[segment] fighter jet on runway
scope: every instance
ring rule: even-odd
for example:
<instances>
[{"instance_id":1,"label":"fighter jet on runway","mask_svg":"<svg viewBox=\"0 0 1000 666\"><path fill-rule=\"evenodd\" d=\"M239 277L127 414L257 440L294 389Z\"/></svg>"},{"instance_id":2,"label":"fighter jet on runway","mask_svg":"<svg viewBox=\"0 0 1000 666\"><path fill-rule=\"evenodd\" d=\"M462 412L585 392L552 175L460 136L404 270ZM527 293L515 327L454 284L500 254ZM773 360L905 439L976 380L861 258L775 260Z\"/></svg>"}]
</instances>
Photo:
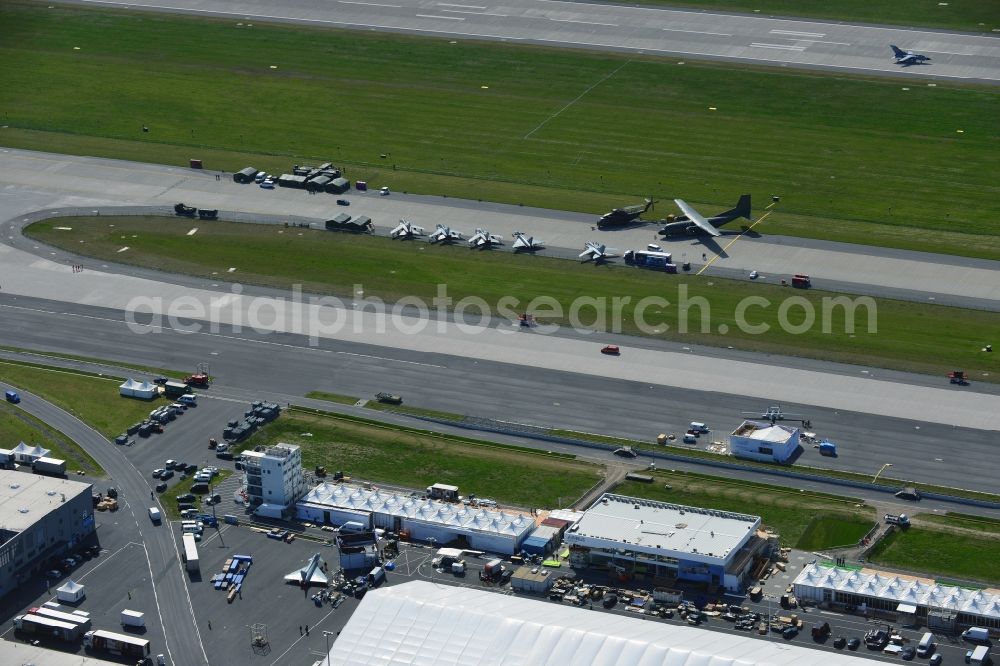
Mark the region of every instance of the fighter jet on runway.
<instances>
[{"instance_id":1,"label":"fighter jet on runway","mask_svg":"<svg viewBox=\"0 0 1000 666\"><path fill-rule=\"evenodd\" d=\"M621 208L617 208L607 213L600 218L597 223L598 228L602 229L617 226L623 226L638 220L642 214L649 210L656 202L651 198L645 198L645 204L634 205Z\"/></svg>"},{"instance_id":2,"label":"fighter jet on runway","mask_svg":"<svg viewBox=\"0 0 1000 666\"><path fill-rule=\"evenodd\" d=\"M890 45L891 50L893 51L895 63L905 66L909 66L915 64L921 64L932 59L928 56L915 53L911 51L904 51L895 45Z\"/></svg>"},{"instance_id":3,"label":"fighter jet on runway","mask_svg":"<svg viewBox=\"0 0 1000 666\"><path fill-rule=\"evenodd\" d=\"M544 247L544 241L537 239L532 236L528 236L518 230L513 233L514 242L512 247L515 252L524 251L532 252Z\"/></svg>"},{"instance_id":4,"label":"fighter jet on runway","mask_svg":"<svg viewBox=\"0 0 1000 666\"><path fill-rule=\"evenodd\" d=\"M579 256L584 262L593 260L597 264L601 263L607 259L616 255L612 252L613 248L607 248L604 244L600 244L590 241L586 242L586 248Z\"/></svg>"},{"instance_id":5,"label":"fighter jet on runway","mask_svg":"<svg viewBox=\"0 0 1000 666\"><path fill-rule=\"evenodd\" d=\"M417 236L423 235L425 232L424 228L414 225L409 221L401 218L400 222L390 233L391 238L396 239L411 239Z\"/></svg>"},{"instance_id":6,"label":"fighter jet on runway","mask_svg":"<svg viewBox=\"0 0 1000 666\"><path fill-rule=\"evenodd\" d=\"M503 245L503 240L499 235L491 234L486 230L481 228L477 228L475 233L468 241L470 248L490 248L496 245Z\"/></svg>"},{"instance_id":7,"label":"fighter jet on runway","mask_svg":"<svg viewBox=\"0 0 1000 666\"><path fill-rule=\"evenodd\" d=\"M304 586L313 584L320 585L326 585L328 581L328 577L323 573L322 569L325 563L320 554L316 553L307 562L306 566L296 571L290 573L284 577L285 581L295 583Z\"/></svg>"},{"instance_id":8,"label":"fighter jet on runway","mask_svg":"<svg viewBox=\"0 0 1000 666\"><path fill-rule=\"evenodd\" d=\"M438 224L434 232L429 235L429 239L431 243L443 242L448 243L454 241L461 240L463 237L461 233L450 229L450 227L444 225Z\"/></svg>"},{"instance_id":9,"label":"fighter jet on runway","mask_svg":"<svg viewBox=\"0 0 1000 666\"><path fill-rule=\"evenodd\" d=\"M740 198L735 208L710 218L705 218L684 201L676 198L675 202L684 214L676 217L668 216L668 223L658 232L665 236L675 233L686 233L691 234L706 233L712 236L720 236L719 227L739 217L750 219L751 209L751 195L745 193Z\"/></svg>"}]
</instances>

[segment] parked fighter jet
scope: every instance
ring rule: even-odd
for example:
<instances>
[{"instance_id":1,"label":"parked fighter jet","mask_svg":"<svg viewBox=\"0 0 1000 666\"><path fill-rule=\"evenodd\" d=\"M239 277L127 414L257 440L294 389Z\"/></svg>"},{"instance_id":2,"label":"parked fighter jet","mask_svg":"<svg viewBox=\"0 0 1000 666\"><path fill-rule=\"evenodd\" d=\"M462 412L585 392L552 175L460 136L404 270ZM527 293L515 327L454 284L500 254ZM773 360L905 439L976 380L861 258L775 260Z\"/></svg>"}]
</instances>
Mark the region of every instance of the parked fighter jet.
<instances>
[{"instance_id":1,"label":"parked fighter jet","mask_svg":"<svg viewBox=\"0 0 1000 666\"><path fill-rule=\"evenodd\" d=\"M503 245L503 240L499 235L491 234L486 230L481 228L477 228L475 233L468 241L470 248L489 248L495 245Z\"/></svg>"},{"instance_id":2,"label":"parked fighter jet","mask_svg":"<svg viewBox=\"0 0 1000 666\"><path fill-rule=\"evenodd\" d=\"M622 226L633 222L639 219L641 215L653 207L656 202L651 198L645 198L645 204L634 205L621 208L617 208L605 214L598 220L597 225L600 229L616 226Z\"/></svg>"},{"instance_id":3,"label":"parked fighter jet","mask_svg":"<svg viewBox=\"0 0 1000 666\"><path fill-rule=\"evenodd\" d=\"M915 53L911 51L904 51L895 45L890 45L891 50L893 51L895 63L905 66L909 66L915 64L921 64L932 59L928 56Z\"/></svg>"},{"instance_id":4,"label":"parked fighter jet","mask_svg":"<svg viewBox=\"0 0 1000 666\"><path fill-rule=\"evenodd\" d=\"M306 566L285 576L284 581L289 582L296 583L302 586L307 586L313 584L326 586L329 578L323 573L324 561L319 553L315 553L307 562Z\"/></svg>"},{"instance_id":5,"label":"parked fighter jet","mask_svg":"<svg viewBox=\"0 0 1000 666\"><path fill-rule=\"evenodd\" d=\"M745 416L749 416L768 420L773 425L776 421L788 419L801 421L804 425L810 423L808 420L804 419L803 415L783 412L780 405L770 405L764 412L747 411L741 412Z\"/></svg>"},{"instance_id":6,"label":"parked fighter jet","mask_svg":"<svg viewBox=\"0 0 1000 666\"><path fill-rule=\"evenodd\" d=\"M444 225L438 224L434 232L429 235L429 239L431 243L443 242L446 243L463 239L462 233L450 229L450 227Z\"/></svg>"},{"instance_id":7,"label":"parked fighter jet","mask_svg":"<svg viewBox=\"0 0 1000 666\"><path fill-rule=\"evenodd\" d=\"M424 234L425 232L424 228L414 225L409 221L401 218L400 222L390 233L391 238L396 239L410 239Z\"/></svg>"},{"instance_id":8,"label":"parked fighter jet","mask_svg":"<svg viewBox=\"0 0 1000 666\"><path fill-rule=\"evenodd\" d=\"M537 239L532 236L528 236L518 230L513 233L514 242L512 247L515 252L522 251L527 251L531 252L544 247L544 241Z\"/></svg>"},{"instance_id":9,"label":"parked fighter jet","mask_svg":"<svg viewBox=\"0 0 1000 666\"><path fill-rule=\"evenodd\" d=\"M611 257L616 256L612 251L612 248L607 248L604 244L600 244L590 241L586 242L586 248L579 256L584 262L593 260L595 264L600 263Z\"/></svg>"},{"instance_id":10,"label":"parked fighter jet","mask_svg":"<svg viewBox=\"0 0 1000 666\"><path fill-rule=\"evenodd\" d=\"M658 232L665 236L676 233L687 233L691 234L706 233L712 236L720 236L719 227L739 217L750 219L751 211L751 195L745 194L740 197L736 207L710 218L705 218L684 201L676 198L675 202L684 214L676 217L668 216L668 223Z\"/></svg>"}]
</instances>

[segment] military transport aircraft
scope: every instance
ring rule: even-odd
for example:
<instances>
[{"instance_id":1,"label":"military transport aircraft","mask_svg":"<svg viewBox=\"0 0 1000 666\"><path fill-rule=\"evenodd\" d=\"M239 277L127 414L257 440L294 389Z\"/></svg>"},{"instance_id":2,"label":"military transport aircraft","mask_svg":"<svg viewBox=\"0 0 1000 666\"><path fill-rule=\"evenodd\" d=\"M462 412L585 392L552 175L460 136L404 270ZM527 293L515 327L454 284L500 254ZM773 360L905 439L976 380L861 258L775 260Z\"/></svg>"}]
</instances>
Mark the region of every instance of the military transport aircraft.
<instances>
[{"instance_id":1,"label":"military transport aircraft","mask_svg":"<svg viewBox=\"0 0 1000 666\"><path fill-rule=\"evenodd\" d=\"M645 204L639 204L615 209L607 213L600 218L597 223L598 228L602 229L615 226L623 226L638 220L640 216L654 206L656 202L651 198L645 198Z\"/></svg>"},{"instance_id":2,"label":"military transport aircraft","mask_svg":"<svg viewBox=\"0 0 1000 666\"><path fill-rule=\"evenodd\" d=\"M666 236L676 233L686 233L691 234L706 233L712 236L720 236L719 227L739 217L750 219L751 209L751 195L743 194L734 208L707 219L702 216L692 207L681 199L675 199L675 203L684 214L676 217L668 216L668 223L660 229L659 233Z\"/></svg>"},{"instance_id":3,"label":"military transport aircraft","mask_svg":"<svg viewBox=\"0 0 1000 666\"><path fill-rule=\"evenodd\" d=\"M401 218L400 222L390 233L391 238L396 239L411 239L417 236L422 236L425 232L424 228L414 225L409 221Z\"/></svg>"},{"instance_id":4,"label":"military transport aircraft","mask_svg":"<svg viewBox=\"0 0 1000 666\"><path fill-rule=\"evenodd\" d=\"M928 56L915 53L911 51L904 51L895 45L889 45L894 55L894 63L906 66L923 63L932 59Z\"/></svg>"}]
</instances>

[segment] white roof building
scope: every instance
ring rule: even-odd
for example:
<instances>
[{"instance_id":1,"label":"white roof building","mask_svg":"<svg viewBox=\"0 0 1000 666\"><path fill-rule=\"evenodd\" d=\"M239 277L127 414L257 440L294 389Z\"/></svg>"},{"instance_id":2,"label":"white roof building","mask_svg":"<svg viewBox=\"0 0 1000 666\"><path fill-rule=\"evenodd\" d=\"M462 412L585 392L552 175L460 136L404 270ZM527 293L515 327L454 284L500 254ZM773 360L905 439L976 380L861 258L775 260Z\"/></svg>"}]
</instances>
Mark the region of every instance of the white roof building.
<instances>
[{"instance_id":1,"label":"white roof building","mask_svg":"<svg viewBox=\"0 0 1000 666\"><path fill-rule=\"evenodd\" d=\"M864 603L873 608L895 610L900 603L917 606L917 616L925 616L928 610L948 610L957 613L959 623L979 626L1000 627L1000 589L975 589L941 584L932 579L889 573L871 569L855 569L822 564L814 562L805 566L793 582L795 597L819 602L826 600L857 605Z\"/></svg>"},{"instance_id":2,"label":"white roof building","mask_svg":"<svg viewBox=\"0 0 1000 666\"><path fill-rule=\"evenodd\" d=\"M730 450L733 456L737 457L770 462L786 462L798 451L799 447L800 432L798 428L777 424L746 420L729 437Z\"/></svg>"},{"instance_id":3,"label":"white roof building","mask_svg":"<svg viewBox=\"0 0 1000 666\"><path fill-rule=\"evenodd\" d=\"M709 633L702 629L553 604L487 591L420 581L370 590L334 642L328 658L332 666L547 666L554 664L584 664L588 666L801 666L863 666L871 662L848 654L816 650L780 641L766 641L745 634Z\"/></svg>"},{"instance_id":4,"label":"white roof building","mask_svg":"<svg viewBox=\"0 0 1000 666\"><path fill-rule=\"evenodd\" d=\"M375 488L368 489L355 485L324 482L316 487L297 503L298 518L315 522L339 524L351 520L371 518L373 526L396 532L408 531L413 540L433 540L438 543L447 543L459 537L466 537L471 548L492 552L512 554L536 524L531 516L505 511L432 500Z\"/></svg>"},{"instance_id":5,"label":"white roof building","mask_svg":"<svg viewBox=\"0 0 1000 666\"><path fill-rule=\"evenodd\" d=\"M301 449L298 445L279 443L262 451L244 451L241 455L244 467L244 486L248 499L256 514L269 517L282 517L293 510L295 501L307 491L302 466Z\"/></svg>"}]
</instances>

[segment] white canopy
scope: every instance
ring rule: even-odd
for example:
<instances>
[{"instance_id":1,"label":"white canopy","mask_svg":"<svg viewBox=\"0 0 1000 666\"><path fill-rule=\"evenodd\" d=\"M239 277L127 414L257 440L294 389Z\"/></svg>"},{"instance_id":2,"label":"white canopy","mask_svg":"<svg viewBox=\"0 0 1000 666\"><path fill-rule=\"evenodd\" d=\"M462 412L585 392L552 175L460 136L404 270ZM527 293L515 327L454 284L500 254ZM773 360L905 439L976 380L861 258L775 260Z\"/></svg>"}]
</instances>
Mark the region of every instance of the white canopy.
<instances>
[{"instance_id":1,"label":"white canopy","mask_svg":"<svg viewBox=\"0 0 1000 666\"><path fill-rule=\"evenodd\" d=\"M77 583L71 579L57 589L57 597L60 601L75 602L85 598L85 586Z\"/></svg>"},{"instance_id":2,"label":"white canopy","mask_svg":"<svg viewBox=\"0 0 1000 666\"><path fill-rule=\"evenodd\" d=\"M766 641L740 634L708 634L704 630L559 605L484 590L439 585L426 581L414 581L369 591L331 647L330 663L344 666L548 666L552 664L584 664L588 666L752 666L865 666L871 662L852 655L815 650L780 641Z\"/></svg>"}]
</instances>

